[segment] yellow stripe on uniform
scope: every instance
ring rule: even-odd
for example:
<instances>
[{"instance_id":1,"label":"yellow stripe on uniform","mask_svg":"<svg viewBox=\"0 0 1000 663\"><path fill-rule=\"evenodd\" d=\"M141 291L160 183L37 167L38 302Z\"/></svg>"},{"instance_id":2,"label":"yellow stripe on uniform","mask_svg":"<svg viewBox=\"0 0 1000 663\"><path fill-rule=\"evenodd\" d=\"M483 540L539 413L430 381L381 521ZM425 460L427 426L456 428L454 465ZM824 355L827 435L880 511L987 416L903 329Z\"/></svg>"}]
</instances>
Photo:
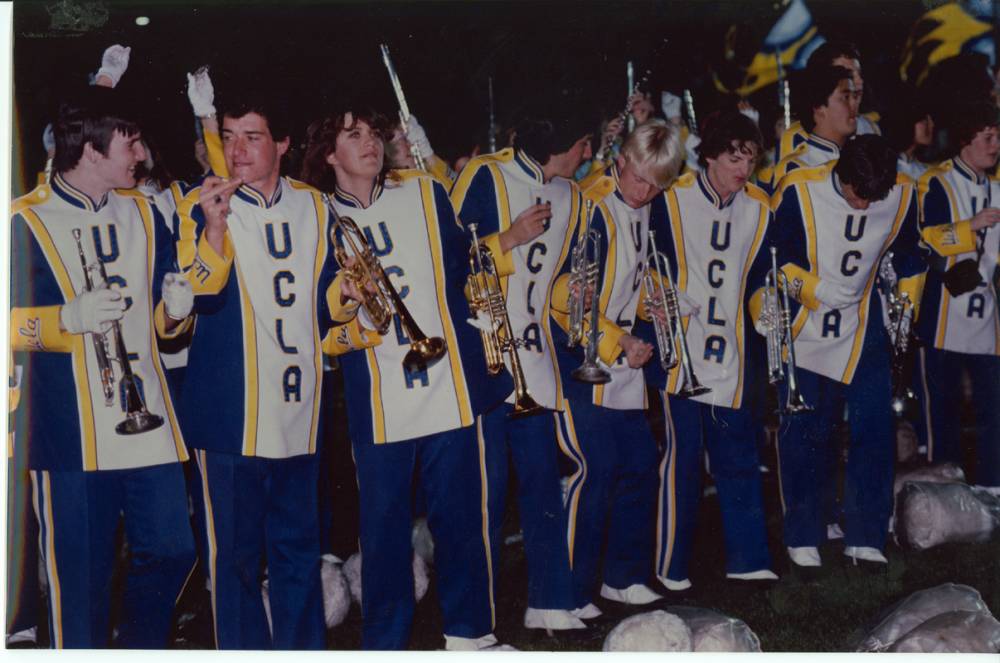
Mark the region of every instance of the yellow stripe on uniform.
<instances>
[{"instance_id":1,"label":"yellow stripe on uniform","mask_svg":"<svg viewBox=\"0 0 1000 663\"><path fill-rule=\"evenodd\" d=\"M218 637L217 590L216 586L217 570L217 546L214 521L214 512L207 477L207 456L205 450L197 450L195 456L198 463L205 511L206 541L208 558L210 590L213 618L213 634L216 649L218 649Z\"/></svg>"},{"instance_id":2,"label":"yellow stripe on uniform","mask_svg":"<svg viewBox=\"0 0 1000 663\"><path fill-rule=\"evenodd\" d=\"M675 287L680 291L685 291L688 279L686 263L686 255L683 230L677 195L675 189L669 189L666 194L672 233L674 243L678 277ZM680 366L670 370L667 379L666 392L670 393L676 391L680 374Z\"/></svg>"},{"instance_id":3,"label":"yellow stripe on uniform","mask_svg":"<svg viewBox=\"0 0 1000 663\"><path fill-rule=\"evenodd\" d=\"M567 503L567 539L570 568L573 568L576 525L580 494L587 479L587 470L586 459L580 447L571 410L570 402L566 400L564 404L563 414L555 414L554 417L562 417L569 438L564 438L563 429L557 418L557 441L565 454L576 461L578 465L577 471L570 476L570 492Z\"/></svg>"},{"instance_id":4,"label":"yellow stripe on uniform","mask_svg":"<svg viewBox=\"0 0 1000 663\"><path fill-rule=\"evenodd\" d=\"M237 280L240 297L242 319L244 351L244 430L242 452L243 456L256 456L257 444L259 392L258 387L258 348L256 336L255 315L252 303L246 288L240 265L236 262Z\"/></svg>"},{"instance_id":5,"label":"yellow stripe on uniform","mask_svg":"<svg viewBox=\"0 0 1000 663\"><path fill-rule=\"evenodd\" d=\"M661 392L665 417L667 450L659 467L660 489L658 497L656 541L657 574L662 577L666 577L668 572L673 553L676 534L676 460L677 441L667 392ZM667 541L663 543L663 519L664 509L668 509L667 526ZM665 505L664 500L664 494L669 494L670 498ZM667 492L662 489L665 481L667 486ZM669 474L666 473L669 465Z\"/></svg>"},{"instance_id":6,"label":"yellow stripe on uniform","mask_svg":"<svg viewBox=\"0 0 1000 663\"><path fill-rule=\"evenodd\" d=\"M474 421L468 389L465 381L464 370L458 348L457 335L448 310L445 288L444 261L433 190L432 186L433 180L421 177L420 183L421 195L435 279L435 288L440 318L448 349L447 355L449 360L459 408L462 426L471 426Z\"/></svg>"},{"instance_id":7,"label":"yellow stripe on uniform","mask_svg":"<svg viewBox=\"0 0 1000 663\"><path fill-rule=\"evenodd\" d=\"M82 453L85 471L92 471L98 469L97 451L94 414L84 340L84 335L74 335L72 355L74 381L79 402L79 419L81 435ZM24 209L22 214L37 240L61 291L64 300L68 302L76 297L68 272L60 257L52 239L37 213L31 209Z\"/></svg>"},{"instance_id":8,"label":"yellow stripe on uniform","mask_svg":"<svg viewBox=\"0 0 1000 663\"><path fill-rule=\"evenodd\" d=\"M817 237L816 222L812 203L807 186L795 186L798 194L800 207L806 227L807 256L809 265L809 273L818 279ZM810 311L806 306L801 306L792 325L792 340L796 338L807 321Z\"/></svg>"},{"instance_id":9,"label":"yellow stripe on uniform","mask_svg":"<svg viewBox=\"0 0 1000 663\"><path fill-rule=\"evenodd\" d=\"M53 630L51 637L54 648L59 649L64 647L61 608L61 587L55 550L54 519L52 509L52 495L49 471L32 470L31 474L35 512L42 526L42 530L45 534L43 554L47 578L49 583L49 597ZM43 496L44 508L40 510L39 490Z\"/></svg>"},{"instance_id":10,"label":"yellow stripe on uniform","mask_svg":"<svg viewBox=\"0 0 1000 663\"><path fill-rule=\"evenodd\" d=\"M491 614L491 629L496 627L493 572L493 563L490 536L488 498L489 485L487 475L485 441L482 428L482 416L477 416L476 421L476 433L479 456L479 463L481 486L481 525L488 579L488 591Z\"/></svg>"},{"instance_id":11,"label":"yellow stripe on uniform","mask_svg":"<svg viewBox=\"0 0 1000 663\"><path fill-rule=\"evenodd\" d=\"M617 244L616 227L612 216L605 202L601 201L598 206L604 220L605 228L608 234L608 249L605 258L605 268L604 279L601 286L598 311L603 315L607 310L615 281L617 254ZM597 384L593 390L593 403L599 406L603 405L603 398L604 384ZM581 234L583 229L581 226Z\"/></svg>"},{"instance_id":12,"label":"yellow stripe on uniform","mask_svg":"<svg viewBox=\"0 0 1000 663\"><path fill-rule=\"evenodd\" d=\"M937 330L936 329L934 347L943 350L944 346L947 327L949 304L951 298L946 288L941 288ZM959 218L959 213L957 207L957 198L944 177L938 179L946 191L947 196L952 208L952 219L955 220ZM950 256L946 258L945 270L951 268L956 262L956 256Z\"/></svg>"},{"instance_id":13,"label":"yellow stripe on uniform","mask_svg":"<svg viewBox=\"0 0 1000 663\"><path fill-rule=\"evenodd\" d=\"M315 453L321 396L322 384L322 355L321 348L322 340L319 335L319 324L315 305L311 310L313 336L315 384L309 438L309 453ZM323 202L321 195L318 191L311 191L316 212L317 226L317 253L315 259L314 270L312 301L317 302L322 297L326 300L326 293L319 293L316 289L320 279L320 275L327 258L326 227L329 221L328 216L328 208ZM292 184L293 188L304 188Z\"/></svg>"},{"instance_id":14,"label":"yellow stripe on uniform","mask_svg":"<svg viewBox=\"0 0 1000 663\"><path fill-rule=\"evenodd\" d=\"M490 163L487 167L493 179L496 195L498 214L498 234L504 232L509 229L512 223L509 196L505 181L499 168L495 163ZM501 290L506 301L509 278L501 276L500 281Z\"/></svg>"},{"instance_id":15,"label":"yellow stripe on uniform","mask_svg":"<svg viewBox=\"0 0 1000 663\"><path fill-rule=\"evenodd\" d=\"M380 371L377 359L373 348L366 348L365 352L371 378L371 392L370 397L372 405L373 440L375 444L381 444L386 442L385 412L382 400Z\"/></svg>"},{"instance_id":16,"label":"yellow stripe on uniform","mask_svg":"<svg viewBox=\"0 0 1000 663\"><path fill-rule=\"evenodd\" d=\"M553 374L555 379L556 391L555 403L558 409L562 401L562 393L561 374L551 330L551 316L552 282L549 287L547 288L542 317L542 325L549 347L553 350L550 354L550 358L553 368ZM566 260L576 227L579 221L580 205L580 198L574 186L571 206L570 223L567 229L563 244L557 264L556 273Z\"/></svg>"},{"instance_id":17,"label":"yellow stripe on uniform","mask_svg":"<svg viewBox=\"0 0 1000 663\"><path fill-rule=\"evenodd\" d=\"M739 359L739 372L737 386L731 407L738 409L742 404L742 391L745 369L744 343L745 307L739 306L735 325L736 329L737 351ZM744 268L740 283L740 289L741 297L745 295L749 273L753 260L750 256L756 256L760 250L764 237L767 225L769 211L767 205L762 205L758 222L758 226Z\"/></svg>"}]
</instances>

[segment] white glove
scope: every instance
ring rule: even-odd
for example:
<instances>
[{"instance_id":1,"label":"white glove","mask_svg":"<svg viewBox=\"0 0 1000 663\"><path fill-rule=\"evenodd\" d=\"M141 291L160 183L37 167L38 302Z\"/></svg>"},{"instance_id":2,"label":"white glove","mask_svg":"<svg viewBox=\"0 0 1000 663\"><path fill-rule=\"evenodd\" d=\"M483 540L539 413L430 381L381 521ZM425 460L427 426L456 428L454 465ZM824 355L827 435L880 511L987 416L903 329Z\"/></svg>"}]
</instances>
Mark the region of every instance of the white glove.
<instances>
[{"instance_id":1,"label":"white glove","mask_svg":"<svg viewBox=\"0 0 1000 663\"><path fill-rule=\"evenodd\" d=\"M406 137L411 146L415 146L418 150L422 158L426 160L430 158L434 153L425 131L419 123L415 116L411 115L408 122L407 127Z\"/></svg>"},{"instance_id":2,"label":"white glove","mask_svg":"<svg viewBox=\"0 0 1000 663\"><path fill-rule=\"evenodd\" d=\"M681 98L666 91L661 92L661 108L665 117L669 120L677 119L681 117Z\"/></svg>"},{"instance_id":3,"label":"white glove","mask_svg":"<svg viewBox=\"0 0 1000 663\"><path fill-rule=\"evenodd\" d=\"M739 112L752 120L754 123L759 125L759 119L760 113L756 108L752 107L746 108L740 108Z\"/></svg>"},{"instance_id":4,"label":"white glove","mask_svg":"<svg viewBox=\"0 0 1000 663\"><path fill-rule=\"evenodd\" d=\"M96 77L103 75L107 76L112 82L112 87L116 86L128 68L130 52L130 48L116 44L107 48L103 53L101 67L97 72Z\"/></svg>"},{"instance_id":5,"label":"white glove","mask_svg":"<svg viewBox=\"0 0 1000 663\"><path fill-rule=\"evenodd\" d=\"M187 94L195 116L200 118L213 116L217 113L214 104L214 87L210 78L208 67L204 66L192 73L187 74L188 83Z\"/></svg>"},{"instance_id":6,"label":"white glove","mask_svg":"<svg viewBox=\"0 0 1000 663\"><path fill-rule=\"evenodd\" d=\"M42 136L43 146L47 155L53 155L56 147L54 135L53 124L47 124Z\"/></svg>"},{"instance_id":7,"label":"white glove","mask_svg":"<svg viewBox=\"0 0 1000 663\"><path fill-rule=\"evenodd\" d=\"M683 317L694 316L696 317L700 312L700 306L695 300L688 296L684 291L677 290L678 308L679 314Z\"/></svg>"},{"instance_id":8,"label":"white glove","mask_svg":"<svg viewBox=\"0 0 1000 663\"><path fill-rule=\"evenodd\" d=\"M693 133L690 132L685 142L686 164L689 169L694 172L698 172L700 169L698 162L698 154L696 150L701 141L699 137Z\"/></svg>"},{"instance_id":9,"label":"white glove","mask_svg":"<svg viewBox=\"0 0 1000 663\"><path fill-rule=\"evenodd\" d=\"M124 316L125 302L120 292L106 288L96 290L84 292L63 306L60 311L60 321L64 329L71 334L94 333L104 333L109 329L111 321L120 320Z\"/></svg>"},{"instance_id":10,"label":"white glove","mask_svg":"<svg viewBox=\"0 0 1000 663\"><path fill-rule=\"evenodd\" d=\"M824 305L830 308L841 309L857 304L860 300L859 296L852 289L845 285L828 280L820 280L817 285L815 291L815 297Z\"/></svg>"},{"instance_id":11,"label":"white glove","mask_svg":"<svg viewBox=\"0 0 1000 663\"><path fill-rule=\"evenodd\" d=\"M765 308L762 307L758 319L754 323L754 330L762 336L767 337L770 324L770 316Z\"/></svg>"},{"instance_id":12,"label":"white glove","mask_svg":"<svg viewBox=\"0 0 1000 663\"><path fill-rule=\"evenodd\" d=\"M189 316L193 308L194 298L191 284L184 276L178 273L167 273L164 277L161 291L166 315L173 320L183 320Z\"/></svg>"}]
</instances>

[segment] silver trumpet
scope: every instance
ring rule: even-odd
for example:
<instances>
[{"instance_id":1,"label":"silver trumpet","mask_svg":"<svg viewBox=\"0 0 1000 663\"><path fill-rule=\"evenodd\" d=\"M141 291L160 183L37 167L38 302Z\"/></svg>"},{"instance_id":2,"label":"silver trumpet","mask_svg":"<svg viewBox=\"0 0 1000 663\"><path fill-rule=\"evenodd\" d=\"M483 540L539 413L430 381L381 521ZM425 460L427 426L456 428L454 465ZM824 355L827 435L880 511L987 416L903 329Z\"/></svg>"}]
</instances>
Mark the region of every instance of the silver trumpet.
<instances>
[{"instance_id":1,"label":"silver trumpet","mask_svg":"<svg viewBox=\"0 0 1000 663\"><path fill-rule=\"evenodd\" d=\"M690 89L684 89L683 94L683 100L685 108L687 112L687 121L689 132L693 135L698 136L698 126L696 118L693 97Z\"/></svg>"},{"instance_id":2,"label":"silver trumpet","mask_svg":"<svg viewBox=\"0 0 1000 663\"><path fill-rule=\"evenodd\" d=\"M912 368L911 347L913 304L907 292L900 292L896 273L892 266L893 252L888 252L879 265L879 275L887 306L888 332L890 337L892 360L891 368L892 386L891 409L898 417L904 413L907 403L914 401L916 397L909 385Z\"/></svg>"},{"instance_id":3,"label":"silver trumpet","mask_svg":"<svg viewBox=\"0 0 1000 663\"><path fill-rule=\"evenodd\" d=\"M406 99L402 89L400 81L390 57L389 50L386 44L380 44L381 53L399 106L399 114L402 132L406 135L410 117L410 113ZM416 146L411 145L410 150L415 162L417 169L426 171L427 169L425 161Z\"/></svg>"},{"instance_id":4,"label":"silver trumpet","mask_svg":"<svg viewBox=\"0 0 1000 663\"><path fill-rule=\"evenodd\" d=\"M780 414L791 415L812 411L813 407L805 403L799 390L796 377L796 364L791 325L787 275L777 267L776 248L770 246L772 268L765 277L765 285L762 315L766 321L767 329L766 340L767 344L768 376L770 384L778 384L786 379L786 369L784 365L783 356L787 349L787 377L788 385L786 402L780 409Z\"/></svg>"},{"instance_id":5,"label":"silver trumpet","mask_svg":"<svg viewBox=\"0 0 1000 663\"><path fill-rule=\"evenodd\" d=\"M584 321L587 308L586 294L590 293L589 309L591 314L589 334L586 338L585 355L583 363L572 372L570 376L579 381L594 384L604 384L611 380L610 373L598 364L597 357L599 309L597 280L599 271L600 232L592 227L593 201L589 199L586 202L586 218L584 231L572 252L571 261L569 316L568 345L572 347L583 344L585 336Z\"/></svg>"},{"instance_id":6,"label":"silver trumpet","mask_svg":"<svg viewBox=\"0 0 1000 663\"><path fill-rule=\"evenodd\" d=\"M686 341L686 335L679 309L677 291L673 283L668 258L661 252L657 251L655 244L655 231L649 230L647 254L643 270L642 283L645 294L644 305L651 315L653 321L661 367L667 372L680 365L680 374L681 382L676 395L687 398L711 392L711 388L700 384L694 372ZM659 316L652 314L653 309L662 309L667 320L661 320ZM662 279L668 280L666 287Z\"/></svg>"},{"instance_id":7,"label":"silver trumpet","mask_svg":"<svg viewBox=\"0 0 1000 663\"><path fill-rule=\"evenodd\" d=\"M115 373L113 363L117 361L121 371L120 388L124 401L126 419L115 426L115 431L121 435L132 435L155 429L163 424L163 418L148 411L131 368L123 338L120 320L110 322L110 342L106 334L91 334L98 365L106 407L110 407L114 404L115 388ZM75 240L83 269L86 291L95 291L95 283L92 273L97 270L101 286L107 283L107 275L103 262L98 259L93 265L87 262L81 239L82 232L78 227L71 231Z\"/></svg>"}]
</instances>

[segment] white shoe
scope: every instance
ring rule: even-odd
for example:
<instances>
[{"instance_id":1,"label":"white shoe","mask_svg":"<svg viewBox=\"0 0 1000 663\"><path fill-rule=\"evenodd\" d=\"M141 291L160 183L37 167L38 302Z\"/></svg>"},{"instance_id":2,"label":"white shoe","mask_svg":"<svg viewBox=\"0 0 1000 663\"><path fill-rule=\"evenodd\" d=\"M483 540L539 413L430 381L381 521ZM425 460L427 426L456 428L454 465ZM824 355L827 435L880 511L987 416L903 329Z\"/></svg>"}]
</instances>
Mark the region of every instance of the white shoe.
<instances>
[{"instance_id":1,"label":"white shoe","mask_svg":"<svg viewBox=\"0 0 1000 663\"><path fill-rule=\"evenodd\" d=\"M570 614L582 620L593 619L601 616L603 613L597 606L592 603L588 603L587 605L582 607L571 610Z\"/></svg>"},{"instance_id":2,"label":"white shoe","mask_svg":"<svg viewBox=\"0 0 1000 663\"><path fill-rule=\"evenodd\" d=\"M842 529L838 523L832 523L827 525L827 538L831 540L836 540L844 538L844 533Z\"/></svg>"},{"instance_id":3,"label":"white shoe","mask_svg":"<svg viewBox=\"0 0 1000 663\"><path fill-rule=\"evenodd\" d=\"M445 635L445 649L449 651L475 651L488 649L499 646L495 634L491 633L477 638L471 638Z\"/></svg>"},{"instance_id":4,"label":"white shoe","mask_svg":"<svg viewBox=\"0 0 1000 663\"><path fill-rule=\"evenodd\" d=\"M844 551L845 555L852 558L856 564L859 559L865 561L887 564L888 561L881 551L873 547L847 546Z\"/></svg>"},{"instance_id":5,"label":"white shoe","mask_svg":"<svg viewBox=\"0 0 1000 663\"><path fill-rule=\"evenodd\" d=\"M663 597L644 584L636 583L624 589L613 588L603 583L599 595L603 598L631 605L644 605L657 601Z\"/></svg>"},{"instance_id":6,"label":"white shoe","mask_svg":"<svg viewBox=\"0 0 1000 663\"><path fill-rule=\"evenodd\" d=\"M689 579L685 579L677 581L664 576L657 576L659 581L669 590L674 591L683 591L691 588L692 585Z\"/></svg>"},{"instance_id":7,"label":"white shoe","mask_svg":"<svg viewBox=\"0 0 1000 663\"><path fill-rule=\"evenodd\" d=\"M528 607L525 612L524 619L524 627L531 629L563 630L584 629L588 627L579 617L573 615L569 610L557 609L540 609Z\"/></svg>"},{"instance_id":8,"label":"white shoe","mask_svg":"<svg viewBox=\"0 0 1000 663\"><path fill-rule=\"evenodd\" d=\"M6 641L7 646L20 643L25 643L29 642L33 643L37 643L37 627L31 627L31 628L23 630L7 636Z\"/></svg>"},{"instance_id":9,"label":"white shoe","mask_svg":"<svg viewBox=\"0 0 1000 663\"><path fill-rule=\"evenodd\" d=\"M321 554L321 560L329 562L335 564L341 565L345 562L336 555L332 554Z\"/></svg>"},{"instance_id":10,"label":"white shoe","mask_svg":"<svg viewBox=\"0 0 1000 663\"><path fill-rule=\"evenodd\" d=\"M789 557L794 564L803 567L821 567L821 560L817 547L787 547Z\"/></svg>"},{"instance_id":11,"label":"white shoe","mask_svg":"<svg viewBox=\"0 0 1000 663\"><path fill-rule=\"evenodd\" d=\"M727 573L726 577L730 579L745 580L778 580L778 576L772 571L768 569L762 569L757 571L742 573Z\"/></svg>"}]
</instances>

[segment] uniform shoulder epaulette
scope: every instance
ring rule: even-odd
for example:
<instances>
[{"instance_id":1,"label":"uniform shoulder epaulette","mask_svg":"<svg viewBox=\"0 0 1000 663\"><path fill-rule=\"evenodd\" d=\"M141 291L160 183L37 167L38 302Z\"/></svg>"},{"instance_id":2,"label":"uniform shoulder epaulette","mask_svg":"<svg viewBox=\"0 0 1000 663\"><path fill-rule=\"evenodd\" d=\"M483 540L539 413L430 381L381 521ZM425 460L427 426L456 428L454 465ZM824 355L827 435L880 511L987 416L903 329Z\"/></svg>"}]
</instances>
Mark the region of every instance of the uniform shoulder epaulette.
<instances>
[{"instance_id":1,"label":"uniform shoulder epaulette","mask_svg":"<svg viewBox=\"0 0 1000 663\"><path fill-rule=\"evenodd\" d=\"M695 184L697 175L697 173L693 171L687 171L676 178L669 188L688 188Z\"/></svg>"},{"instance_id":2,"label":"uniform shoulder epaulette","mask_svg":"<svg viewBox=\"0 0 1000 663\"><path fill-rule=\"evenodd\" d=\"M30 192L12 201L11 206L11 216L21 213L25 209L34 205L41 204L52 197L51 187L47 184L43 184L38 186Z\"/></svg>"},{"instance_id":3,"label":"uniform shoulder epaulette","mask_svg":"<svg viewBox=\"0 0 1000 663\"><path fill-rule=\"evenodd\" d=\"M766 207L770 205L770 198L766 192L762 188L755 184L748 182L745 186L745 190L748 196L757 201Z\"/></svg>"},{"instance_id":4,"label":"uniform shoulder epaulette","mask_svg":"<svg viewBox=\"0 0 1000 663\"><path fill-rule=\"evenodd\" d=\"M828 177L833 167L837 162L834 160L814 167L802 167L785 174L779 181L775 187L775 191L771 198L771 202L772 208L776 208L782 197L786 189L801 183L821 181Z\"/></svg>"},{"instance_id":5,"label":"uniform shoulder epaulette","mask_svg":"<svg viewBox=\"0 0 1000 663\"><path fill-rule=\"evenodd\" d=\"M598 203L613 192L615 187L614 180L611 176L605 175L602 172L600 176L592 179L589 177L581 182L581 188L584 198L590 200L595 203Z\"/></svg>"},{"instance_id":6,"label":"uniform shoulder epaulette","mask_svg":"<svg viewBox=\"0 0 1000 663\"><path fill-rule=\"evenodd\" d=\"M931 166L922 174L917 182L918 193L922 196L929 189L930 183L933 178L940 176L951 170L954 164L950 159Z\"/></svg>"},{"instance_id":7,"label":"uniform shoulder epaulette","mask_svg":"<svg viewBox=\"0 0 1000 663\"><path fill-rule=\"evenodd\" d=\"M423 177L437 182L448 189L450 185L435 174L425 171L417 169L396 169L392 171L391 177L397 182L401 183L416 179Z\"/></svg>"},{"instance_id":8,"label":"uniform shoulder epaulette","mask_svg":"<svg viewBox=\"0 0 1000 663\"><path fill-rule=\"evenodd\" d=\"M151 201L151 197L136 188L117 188L112 190L114 193L123 197L138 199L149 201Z\"/></svg>"},{"instance_id":9,"label":"uniform shoulder epaulette","mask_svg":"<svg viewBox=\"0 0 1000 663\"><path fill-rule=\"evenodd\" d=\"M897 175L896 182L897 185L907 185L916 186L916 181L912 177L903 172L897 171Z\"/></svg>"},{"instance_id":10,"label":"uniform shoulder epaulette","mask_svg":"<svg viewBox=\"0 0 1000 663\"><path fill-rule=\"evenodd\" d=\"M305 191L319 195L322 193L317 188L304 182L288 177L285 178L291 187L296 190Z\"/></svg>"}]
</instances>

